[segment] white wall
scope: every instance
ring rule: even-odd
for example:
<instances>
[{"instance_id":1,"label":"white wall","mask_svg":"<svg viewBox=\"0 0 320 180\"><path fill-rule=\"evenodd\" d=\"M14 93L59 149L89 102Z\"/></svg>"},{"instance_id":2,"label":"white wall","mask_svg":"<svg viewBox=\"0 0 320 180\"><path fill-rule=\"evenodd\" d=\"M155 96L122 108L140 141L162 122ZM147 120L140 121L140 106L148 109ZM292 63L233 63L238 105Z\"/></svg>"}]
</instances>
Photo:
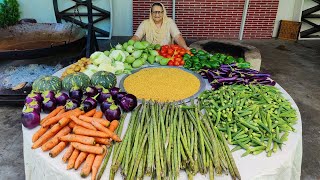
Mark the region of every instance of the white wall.
<instances>
[{"instance_id":1,"label":"white wall","mask_svg":"<svg viewBox=\"0 0 320 180\"><path fill-rule=\"evenodd\" d=\"M109 0L93 0L93 4L109 11L111 7L113 12L112 17L113 22L112 24L113 28L112 32L112 36L132 36L132 0L112 0L112 7L109 6ZM21 18L35 18L38 22L55 23L56 21L54 13L52 0L18 0L20 6L21 14ZM64 9L73 5L73 1L59 0L58 3L62 5L59 5L59 10ZM109 31L109 26L111 25L110 21L106 21L98 24L96 26ZM79 8L80 12L84 11L84 8ZM81 21L87 22L83 17Z\"/></svg>"}]
</instances>

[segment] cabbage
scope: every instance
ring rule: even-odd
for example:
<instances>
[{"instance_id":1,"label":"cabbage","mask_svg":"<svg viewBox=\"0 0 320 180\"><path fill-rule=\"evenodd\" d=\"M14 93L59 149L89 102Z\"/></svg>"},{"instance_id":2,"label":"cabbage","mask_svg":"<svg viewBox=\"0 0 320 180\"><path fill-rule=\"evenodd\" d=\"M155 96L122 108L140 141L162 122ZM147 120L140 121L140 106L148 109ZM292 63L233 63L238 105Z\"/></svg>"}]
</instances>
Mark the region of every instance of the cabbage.
<instances>
[{"instance_id":1,"label":"cabbage","mask_svg":"<svg viewBox=\"0 0 320 180\"><path fill-rule=\"evenodd\" d=\"M123 46L122 45L118 43L115 47L117 50L122 50Z\"/></svg>"},{"instance_id":2,"label":"cabbage","mask_svg":"<svg viewBox=\"0 0 320 180\"><path fill-rule=\"evenodd\" d=\"M104 62L108 62L111 63L111 59L102 52L98 51L94 52L92 55L91 53L90 59L92 59L93 63L93 64L98 65Z\"/></svg>"},{"instance_id":3,"label":"cabbage","mask_svg":"<svg viewBox=\"0 0 320 180\"><path fill-rule=\"evenodd\" d=\"M110 53L109 57L117 61L124 62L126 57L126 56L123 51L119 50L114 50Z\"/></svg>"},{"instance_id":4,"label":"cabbage","mask_svg":"<svg viewBox=\"0 0 320 180\"><path fill-rule=\"evenodd\" d=\"M98 71L98 66L91 64L90 64L85 68L90 70L93 71Z\"/></svg>"},{"instance_id":5,"label":"cabbage","mask_svg":"<svg viewBox=\"0 0 320 180\"><path fill-rule=\"evenodd\" d=\"M124 70L125 69L124 64L123 62L115 61L113 65L114 65L115 70L115 74L121 74Z\"/></svg>"},{"instance_id":6,"label":"cabbage","mask_svg":"<svg viewBox=\"0 0 320 180\"><path fill-rule=\"evenodd\" d=\"M134 52L134 47L132 45L128 45L126 49L127 52L132 53Z\"/></svg>"},{"instance_id":7,"label":"cabbage","mask_svg":"<svg viewBox=\"0 0 320 180\"><path fill-rule=\"evenodd\" d=\"M99 65L98 70L101 71L105 71L113 73L115 73L115 69L113 65L112 67L112 64L108 63L103 63Z\"/></svg>"}]
</instances>

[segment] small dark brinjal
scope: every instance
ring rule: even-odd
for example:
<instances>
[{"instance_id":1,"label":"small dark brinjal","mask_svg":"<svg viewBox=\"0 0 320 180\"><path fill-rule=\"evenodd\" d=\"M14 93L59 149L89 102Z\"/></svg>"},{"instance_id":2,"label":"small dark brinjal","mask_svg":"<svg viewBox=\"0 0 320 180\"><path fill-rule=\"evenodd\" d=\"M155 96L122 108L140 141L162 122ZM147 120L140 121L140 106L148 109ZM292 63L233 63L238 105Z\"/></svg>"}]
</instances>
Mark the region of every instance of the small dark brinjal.
<instances>
[{"instance_id":1,"label":"small dark brinjal","mask_svg":"<svg viewBox=\"0 0 320 180\"><path fill-rule=\"evenodd\" d=\"M35 109L33 110L40 114L41 110L41 104L39 104L34 98L33 101L29 103L24 104L30 108L31 108Z\"/></svg>"},{"instance_id":2,"label":"small dark brinjal","mask_svg":"<svg viewBox=\"0 0 320 180\"><path fill-rule=\"evenodd\" d=\"M81 89L77 88L73 88L69 93L69 94L70 99L75 99L80 102L83 96L83 91Z\"/></svg>"},{"instance_id":3,"label":"small dark brinjal","mask_svg":"<svg viewBox=\"0 0 320 180\"><path fill-rule=\"evenodd\" d=\"M55 93L52 91L46 91L41 94L44 101L45 98L54 99L55 99Z\"/></svg>"},{"instance_id":4,"label":"small dark brinjal","mask_svg":"<svg viewBox=\"0 0 320 180\"><path fill-rule=\"evenodd\" d=\"M110 97L112 98L112 96L109 90L104 88L103 89L99 94L97 98L98 102L101 103Z\"/></svg>"},{"instance_id":5,"label":"small dark brinjal","mask_svg":"<svg viewBox=\"0 0 320 180\"><path fill-rule=\"evenodd\" d=\"M88 97L93 97L97 95L98 94L98 90L93 86L90 86L86 88L84 94Z\"/></svg>"},{"instance_id":6,"label":"small dark brinjal","mask_svg":"<svg viewBox=\"0 0 320 180\"><path fill-rule=\"evenodd\" d=\"M33 101L34 98L39 104L41 104L43 100L43 96L42 98L41 93L37 93L33 91L29 94L28 95L25 100L25 103L29 103Z\"/></svg>"},{"instance_id":7,"label":"small dark brinjal","mask_svg":"<svg viewBox=\"0 0 320 180\"><path fill-rule=\"evenodd\" d=\"M117 95L120 91L120 88L114 87L113 87L109 89L110 93L114 99L115 100L117 96Z\"/></svg>"},{"instance_id":8,"label":"small dark brinjal","mask_svg":"<svg viewBox=\"0 0 320 180\"><path fill-rule=\"evenodd\" d=\"M21 121L24 127L29 128L27 129L32 129L40 124L40 114L38 113L32 108L26 106L26 107L23 111L21 115Z\"/></svg>"},{"instance_id":9,"label":"small dark brinjal","mask_svg":"<svg viewBox=\"0 0 320 180\"><path fill-rule=\"evenodd\" d=\"M124 92L120 92L118 93L117 94L115 99L114 99L116 104L119 104L121 99L128 93Z\"/></svg>"},{"instance_id":10,"label":"small dark brinjal","mask_svg":"<svg viewBox=\"0 0 320 180\"><path fill-rule=\"evenodd\" d=\"M66 93L62 92L59 92L59 93L55 95L55 97L57 101L57 105L59 106L63 106L67 103L66 102L69 98L69 97Z\"/></svg>"},{"instance_id":11,"label":"small dark brinjal","mask_svg":"<svg viewBox=\"0 0 320 180\"><path fill-rule=\"evenodd\" d=\"M127 94L120 100L120 104L119 102L121 108L126 112L132 111L137 105L137 100L136 96L135 96L131 94Z\"/></svg>"},{"instance_id":12,"label":"small dark brinjal","mask_svg":"<svg viewBox=\"0 0 320 180\"><path fill-rule=\"evenodd\" d=\"M54 110L57 106L56 99L45 98L42 104L42 109L45 113L49 113Z\"/></svg>"},{"instance_id":13,"label":"small dark brinjal","mask_svg":"<svg viewBox=\"0 0 320 180\"><path fill-rule=\"evenodd\" d=\"M102 112L105 112L108 108L109 110L109 108L113 103L114 105L114 99L113 101L112 97L110 97L108 98L104 101L100 103L100 108Z\"/></svg>"},{"instance_id":14,"label":"small dark brinjal","mask_svg":"<svg viewBox=\"0 0 320 180\"><path fill-rule=\"evenodd\" d=\"M218 83L228 82L232 82L237 81L235 80L239 77L237 76L233 76L235 77L228 78L224 78L216 79Z\"/></svg>"},{"instance_id":15,"label":"small dark brinjal","mask_svg":"<svg viewBox=\"0 0 320 180\"><path fill-rule=\"evenodd\" d=\"M114 120L120 120L121 113L120 108L116 105L114 104L110 106L109 109L108 108L105 112L104 110L104 114L107 120L111 121L110 122Z\"/></svg>"},{"instance_id":16,"label":"small dark brinjal","mask_svg":"<svg viewBox=\"0 0 320 180\"><path fill-rule=\"evenodd\" d=\"M96 90L97 88L98 93L101 93L103 91L104 87L100 85L95 86Z\"/></svg>"},{"instance_id":17,"label":"small dark brinjal","mask_svg":"<svg viewBox=\"0 0 320 180\"><path fill-rule=\"evenodd\" d=\"M92 97L87 97L82 103L80 107L82 109L86 112L87 112L97 107L97 100Z\"/></svg>"},{"instance_id":18,"label":"small dark brinjal","mask_svg":"<svg viewBox=\"0 0 320 180\"><path fill-rule=\"evenodd\" d=\"M66 111L72 110L79 107L80 106L80 102L78 100L74 99L68 99L66 102L65 106L64 107Z\"/></svg>"}]
</instances>

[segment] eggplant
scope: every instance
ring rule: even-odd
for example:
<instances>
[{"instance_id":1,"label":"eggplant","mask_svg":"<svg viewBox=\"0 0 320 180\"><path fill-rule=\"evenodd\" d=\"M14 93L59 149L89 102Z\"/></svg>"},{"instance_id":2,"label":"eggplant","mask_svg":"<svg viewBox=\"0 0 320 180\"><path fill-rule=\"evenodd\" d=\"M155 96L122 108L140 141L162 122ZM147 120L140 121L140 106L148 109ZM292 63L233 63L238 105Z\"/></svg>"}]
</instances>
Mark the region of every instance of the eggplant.
<instances>
[{"instance_id":1,"label":"eggplant","mask_svg":"<svg viewBox=\"0 0 320 180\"><path fill-rule=\"evenodd\" d=\"M110 93L114 99L115 100L117 96L117 95L120 91L120 88L114 87L113 87L109 89Z\"/></svg>"},{"instance_id":2,"label":"eggplant","mask_svg":"<svg viewBox=\"0 0 320 180\"><path fill-rule=\"evenodd\" d=\"M21 121L24 127L29 128L27 129L32 129L40 124L40 114L35 111L34 109L27 106L26 105L26 109L24 109L21 115Z\"/></svg>"},{"instance_id":3,"label":"eggplant","mask_svg":"<svg viewBox=\"0 0 320 180\"><path fill-rule=\"evenodd\" d=\"M109 110L109 108L113 103L114 105L114 100L110 97L108 98L104 101L101 103L100 104L100 109L103 111L101 112L105 112L108 108Z\"/></svg>"},{"instance_id":4,"label":"eggplant","mask_svg":"<svg viewBox=\"0 0 320 180\"><path fill-rule=\"evenodd\" d=\"M106 88L102 87L104 86L98 85L94 87L97 89L98 93L100 93Z\"/></svg>"},{"instance_id":5,"label":"eggplant","mask_svg":"<svg viewBox=\"0 0 320 180\"><path fill-rule=\"evenodd\" d=\"M120 103L119 103L121 108L126 112L132 111L137 105L137 99L134 95L130 94L126 94L120 101Z\"/></svg>"},{"instance_id":6,"label":"eggplant","mask_svg":"<svg viewBox=\"0 0 320 180\"><path fill-rule=\"evenodd\" d=\"M63 106L67 103L66 102L69 98L69 97L66 93L62 92L59 93L55 95L55 96L57 103L57 105L62 106Z\"/></svg>"},{"instance_id":7,"label":"eggplant","mask_svg":"<svg viewBox=\"0 0 320 180\"><path fill-rule=\"evenodd\" d=\"M41 104L39 104L34 98L33 101L29 103L26 103L25 105L30 108L31 108L35 109L33 110L40 114L41 110Z\"/></svg>"},{"instance_id":8,"label":"eggplant","mask_svg":"<svg viewBox=\"0 0 320 180\"><path fill-rule=\"evenodd\" d=\"M112 96L109 90L107 89L103 89L99 94L97 98L98 102L101 103L110 97L112 97Z\"/></svg>"},{"instance_id":9,"label":"eggplant","mask_svg":"<svg viewBox=\"0 0 320 180\"><path fill-rule=\"evenodd\" d=\"M116 94L116 98L114 99L116 104L119 104L121 99L128 93L125 92L119 92Z\"/></svg>"},{"instance_id":10,"label":"eggplant","mask_svg":"<svg viewBox=\"0 0 320 180\"><path fill-rule=\"evenodd\" d=\"M80 106L80 102L78 100L74 99L68 99L66 102L65 106L64 107L66 111L72 110L79 107Z\"/></svg>"},{"instance_id":11,"label":"eggplant","mask_svg":"<svg viewBox=\"0 0 320 180\"><path fill-rule=\"evenodd\" d=\"M54 99L55 99L55 93L52 91L46 91L41 94L44 101L45 98Z\"/></svg>"},{"instance_id":12,"label":"eggplant","mask_svg":"<svg viewBox=\"0 0 320 180\"><path fill-rule=\"evenodd\" d=\"M217 82L220 83L227 82L231 82L235 81L238 77L239 76L233 76L235 77L227 78L223 78L217 79Z\"/></svg>"},{"instance_id":13,"label":"eggplant","mask_svg":"<svg viewBox=\"0 0 320 180\"><path fill-rule=\"evenodd\" d=\"M93 97L97 95L98 94L98 90L93 86L90 86L86 88L84 94L88 97Z\"/></svg>"},{"instance_id":14,"label":"eggplant","mask_svg":"<svg viewBox=\"0 0 320 180\"><path fill-rule=\"evenodd\" d=\"M111 121L110 122L114 120L120 120L121 113L120 108L116 105L114 104L110 106L109 109L108 108L105 112L104 110L104 114L107 120Z\"/></svg>"},{"instance_id":15,"label":"eggplant","mask_svg":"<svg viewBox=\"0 0 320 180\"><path fill-rule=\"evenodd\" d=\"M45 113L49 113L54 110L57 106L57 104L55 99L45 98L42 104L42 108Z\"/></svg>"},{"instance_id":16,"label":"eggplant","mask_svg":"<svg viewBox=\"0 0 320 180\"><path fill-rule=\"evenodd\" d=\"M97 107L97 100L91 97L87 97L82 103L80 108L84 110L86 112L87 112ZM90 107L89 105L90 103Z\"/></svg>"},{"instance_id":17,"label":"eggplant","mask_svg":"<svg viewBox=\"0 0 320 180\"><path fill-rule=\"evenodd\" d=\"M80 102L83 96L83 91L80 89L72 89L69 93L70 100L71 99L75 99Z\"/></svg>"},{"instance_id":18,"label":"eggplant","mask_svg":"<svg viewBox=\"0 0 320 180\"><path fill-rule=\"evenodd\" d=\"M43 100L43 96L42 98L41 93L37 93L33 91L29 94L28 95L25 100L25 103L29 103L33 101L34 100L35 100L40 104L41 104Z\"/></svg>"}]
</instances>

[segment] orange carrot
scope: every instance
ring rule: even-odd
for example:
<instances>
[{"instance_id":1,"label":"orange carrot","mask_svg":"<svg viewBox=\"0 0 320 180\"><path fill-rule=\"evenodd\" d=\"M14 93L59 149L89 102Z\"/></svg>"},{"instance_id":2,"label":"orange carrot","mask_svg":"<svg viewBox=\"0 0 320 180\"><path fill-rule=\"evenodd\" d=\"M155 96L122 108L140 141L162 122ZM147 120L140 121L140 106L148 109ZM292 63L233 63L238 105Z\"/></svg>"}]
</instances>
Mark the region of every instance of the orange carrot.
<instances>
[{"instance_id":1,"label":"orange carrot","mask_svg":"<svg viewBox=\"0 0 320 180\"><path fill-rule=\"evenodd\" d=\"M96 137L94 138L96 143L107 145L110 145L111 143L110 139L108 138L102 138Z\"/></svg>"},{"instance_id":2,"label":"orange carrot","mask_svg":"<svg viewBox=\"0 0 320 180\"><path fill-rule=\"evenodd\" d=\"M45 127L40 127L40 129L34 134L32 138L32 142L34 142L40 138L49 128L50 127L47 127L43 128Z\"/></svg>"},{"instance_id":3,"label":"orange carrot","mask_svg":"<svg viewBox=\"0 0 320 180\"><path fill-rule=\"evenodd\" d=\"M104 150L102 147L93 146L89 145L85 145L77 142L71 142L71 145L75 147L74 148L79 150L83 152L86 152L94 154L103 154Z\"/></svg>"},{"instance_id":4,"label":"orange carrot","mask_svg":"<svg viewBox=\"0 0 320 180\"><path fill-rule=\"evenodd\" d=\"M96 113L92 116L95 118L102 118L103 116L103 112L101 111L96 111Z\"/></svg>"},{"instance_id":5,"label":"orange carrot","mask_svg":"<svg viewBox=\"0 0 320 180\"><path fill-rule=\"evenodd\" d=\"M64 127L64 128L59 131L56 135L41 146L41 148L43 151L47 151L52 149L54 147L60 142L59 137L61 137L69 133L70 131L71 133L71 128L70 128L67 126Z\"/></svg>"},{"instance_id":6,"label":"orange carrot","mask_svg":"<svg viewBox=\"0 0 320 180\"><path fill-rule=\"evenodd\" d=\"M70 122L69 122L68 126L73 129L76 125L77 124L73 121L72 121Z\"/></svg>"},{"instance_id":7,"label":"orange carrot","mask_svg":"<svg viewBox=\"0 0 320 180\"><path fill-rule=\"evenodd\" d=\"M65 112L66 112L64 108L62 109L61 109L57 115L59 115Z\"/></svg>"},{"instance_id":8,"label":"orange carrot","mask_svg":"<svg viewBox=\"0 0 320 180\"><path fill-rule=\"evenodd\" d=\"M97 137L98 137L106 138L111 137L109 136L105 133L100 131L90 130L91 129L84 128L81 126L75 126L73 129L73 133L81 135L83 135Z\"/></svg>"},{"instance_id":9,"label":"orange carrot","mask_svg":"<svg viewBox=\"0 0 320 180\"><path fill-rule=\"evenodd\" d=\"M74 142L78 142L84 144L91 145L95 145L95 139L92 137L85 136L81 135L72 134L68 134L68 135L63 136L59 138L62 141Z\"/></svg>"},{"instance_id":10,"label":"orange carrot","mask_svg":"<svg viewBox=\"0 0 320 180\"><path fill-rule=\"evenodd\" d=\"M108 135L114 140L118 142L121 142L122 141L115 133L111 131L107 128L102 125L96 121L93 120L91 123L99 130L107 134Z\"/></svg>"},{"instance_id":11,"label":"orange carrot","mask_svg":"<svg viewBox=\"0 0 320 180\"><path fill-rule=\"evenodd\" d=\"M63 157L62 158L63 162L67 162L68 158L69 159L73 152L74 150L74 148L71 144L66 151Z\"/></svg>"},{"instance_id":12,"label":"orange carrot","mask_svg":"<svg viewBox=\"0 0 320 180\"><path fill-rule=\"evenodd\" d=\"M68 161L67 168L67 169L71 169L74 168L75 163L76 159L78 156L80 152L78 149L74 149L74 151L73 151L71 156Z\"/></svg>"},{"instance_id":13,"label":"orange carrot","mask_svg":"<svg viewBox=\"0 0 320 180\"><path fill-rule=\"evenodd\" d=\"M75 162L74 168L76 171L85 160L87 156L89 153L85 152L80 152L80 153Z\"/></svg>"},{"instance_id":14,"label":"orange carrot","mask_svg":"<svg viewBox=\"0 0 320 180\"><path fill-rule=\"evenodd\" d=\"M119 125L119 121L117 120L113 120L112 122L111 120L110 126L107 128L111 131L114 132L115 130Z\"/></svg>"},{"instance_id":15,"label":"orange carrot","mask_svg":"<svg viewBox=\"0 0 320 180\"><path fill-rule=\"evenodd\" d=\"M100 166L102 162L104 157L107 153L107 149L106 146L103 146L101 147L105 150L103 154L99 155L96 155L92 166L92 172L91 179L94 180L96 179L96 176L98 172Z\"/></svg>"},{"instance_id":16,"label":"orange carrot","mask_svg":"<svg viewBox=\"0 0 320 180\"><path fill-rule=\"evenodd\" d=\"M75 116L70 116L70 117L75 123L88 129L95 130L97 130L94 126L89 123L82 121Z\"/></svg>"},{"instance_id":17,"label":"orange carrot","mask_svg":"<svg viewBox=\"0 0 320 180\"><path fill-rule=\"evenodd\" d=\"M80 176L84 178L86 177L90 174L94 160L96 155L94 154L89 154L87 157L83 167L80 174L82 175Z\"/></svg>"},{"instance_id":18,"label":"orange carrot","mask_svg":"<svg viewBox=\"0 0 320 180\"><path fill-rule=\"evenodd\" d=\"M35 149L41 146L46 142L58 132L64 127L59 125L60 124L56 124L51 128L36 141L34 143L32 146L32 149Z\"/></svg>"},{"instance_id":19,"label":"orange carrot","mask_svg":"<svg viewBox=\"0 0 320 180\"><path fill-rule=\"evenodd\" d=\"M95 114L96 110L97 109L93 109L89 111L84 114L86 116L91 117Z\"/></svg>"},{"instance_id":20,"label":"orange carrot","mask_svg":"<svg viewBox=\"0 0 320 180\"><path fill-rule=\"evenodd\" d=\"M52 117L56 116L64 107L62 106L57 106L59 107L55 107L57 108L55 109L49 113L46 117L41 120L41 123L45 122L46 120L51 118Z\"/></svg>"},{"instance_id":21,"label":"orange carrot","mask_svg":"<svg viewBox=\"0 0 320 180\"><path fill-rule=\"evenodd\" d=\"M70 117L64 117L60 120L59 120L58 124L61 126L65 126L66 125L71 121Z\"/></svg>"},{"instance_id":22,"label":"orange carrot","mask_svg":"<svg viewBox=\"0 0 320 180\"><path fill-rule=\"evenodd\" d=\"M101 118L89 117L82 115L80 115L79 118L80 119L86 122L91 123L91 121L95 120L96 121L103 125L103 126L107 127L111 124L110 123L108 120Z\"/></svg>"},{"instance_id":23,"label":"orange carrot","mask_svg":"<svg viewBox=\"0 0 320 180\"><path fill-rule=\"evenodd\" d=\"M53 158L57 156L57 155L63 151L63 150L67 145L67 143L65 142L61 142L57 145L50 151L49 156Z\"/></svg>"},{"instance_id":24,"label":"orange carrot","mask_svg":"<svg viewBox=\"0 0 320 180\"><path fill-rule=\"evenodd\" d=\"M69 117L70 115L74 115L76 114L78 116L83 113L81 111L79 108L76 108L76 109L69 111L53 117L51 118L50 118L43 123L42 126L43 127L49 126L49 125L57 123L58 121L64 117Z\"/></svg>"}]
</instances>

